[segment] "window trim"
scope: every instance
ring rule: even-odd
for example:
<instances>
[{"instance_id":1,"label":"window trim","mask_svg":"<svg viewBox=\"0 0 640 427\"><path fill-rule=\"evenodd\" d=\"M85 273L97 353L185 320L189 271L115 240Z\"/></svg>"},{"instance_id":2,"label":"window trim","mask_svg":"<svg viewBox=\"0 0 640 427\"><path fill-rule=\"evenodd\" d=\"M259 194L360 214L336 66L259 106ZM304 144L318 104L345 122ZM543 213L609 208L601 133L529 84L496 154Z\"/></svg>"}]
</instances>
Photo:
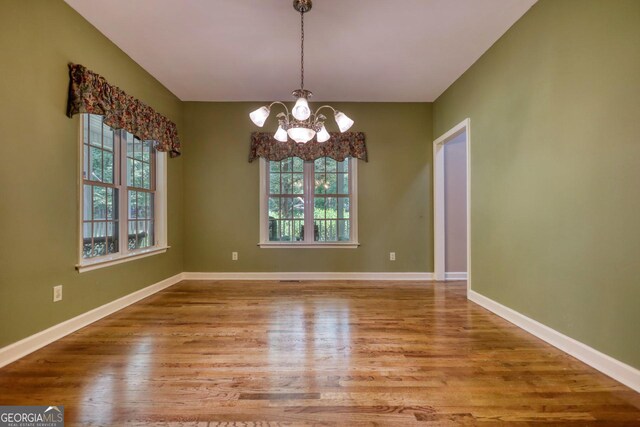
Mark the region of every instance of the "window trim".
<instances>
[{"instance_id":1,"label":"window trim","mask_svg":"<svg viewBox=\"0 0 640 427\"><path fill-rule=\"evenodd\" d=\"M130 251L125 244L121 244L119 252L91 258L83 258L83 191L84 181L83 177L84 163L83 138L84 122L88 117L88 113L78 114L79 119L78 144L79 149L78 154L77 200L78 250L78 262L75 267L79 273L90 271L166 252L170 247L167 242L167 153L155 150L155 168L154 234L155 240L155 245ZM119 236L127 235L129 217L127 200L128 194L128 187L126 183L126 160L122 162L123 152L126 158L126 151L122 149L122 139L114 134L114 146L117 140L119 145L117 149L118 155L117 160L114 155L114 163L118 161L119 184L113 186L118 189L119 197Z\"/></svg>"},{"instance_id":2,"label":"window trim","mask_svg":"<svg viewBox=\"0 0 640 427\"><path fill-rule=\"evenodd\" d=\"M357 248L361 245L358 240L358 184L357 159L350 157L348 158L350 175L349 183L350 201L350 222L351 240L347 242L317 242L313 241L293 242L273 242L268 240L268 206L267 181L268 161L263 158L259 158L259 172L260 176L259 193L259 225L260 233L258 246L261 248L271 249L276 248L337 249L352 249ZM305 182L305 206L313 206L311 202L313 187L312 183L307 179ZM305 162L305 178L308 174L307 169L312 166L309 162ZM312 232L313 228L305 227L305 233ZM305 213L305 223L308 217Z\"/></svg>"}]
</instances>

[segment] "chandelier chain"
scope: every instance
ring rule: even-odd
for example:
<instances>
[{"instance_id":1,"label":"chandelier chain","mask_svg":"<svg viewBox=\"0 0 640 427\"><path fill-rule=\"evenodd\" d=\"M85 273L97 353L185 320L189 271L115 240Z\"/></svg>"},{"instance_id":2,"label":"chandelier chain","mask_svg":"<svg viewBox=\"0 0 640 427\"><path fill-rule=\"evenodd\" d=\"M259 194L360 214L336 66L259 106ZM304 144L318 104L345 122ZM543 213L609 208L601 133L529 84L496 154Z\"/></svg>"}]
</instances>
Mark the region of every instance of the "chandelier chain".
<instances>
[{"instance_id":1,"label":"chandelier chain","mask_svg":"<svg viewBox=\"0 0 640 427\"><path fill-rule=\"evenodd\" d=\"M301 89L304 89L304 12L301 11L300 15L301 17Z\"/></svg>"}]
</instances>

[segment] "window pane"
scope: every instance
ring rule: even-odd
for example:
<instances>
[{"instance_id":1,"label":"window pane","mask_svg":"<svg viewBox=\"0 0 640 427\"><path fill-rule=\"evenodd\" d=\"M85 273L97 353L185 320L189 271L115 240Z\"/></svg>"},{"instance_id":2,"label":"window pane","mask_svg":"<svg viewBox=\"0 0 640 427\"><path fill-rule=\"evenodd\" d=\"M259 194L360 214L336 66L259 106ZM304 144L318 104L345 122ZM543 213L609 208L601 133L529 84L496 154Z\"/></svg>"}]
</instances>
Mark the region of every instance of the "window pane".
<instances>
[{"instance_id":1,"label":"window pane","mask_svg":"<svg viewBox=\"0 0 640 427\"><path fill-rule=\"evenodd\" d=\"M278 161L268 161L269 165L270 172L279 172L280 170L280 162Z\"/></svg>"},{"instance_id":2,"label":"window pane","mask_svg":"<svg viewBox=\"0 0 640 427\"><path fill-rule=\"evenodd\" d=\"M319 158L314 161L314 166L315 172L324 172L325 170L325 158Z\"/></svg>"},{"instance_id":3,"label":"window pane","mask_svg":"<svg viewBox=\"0 0 640 427\"><path fill-rule=\"evenodd\" d=\"M327 195L328 194L337 194L337 178L336 174L331 174L327 173L325 185Z\"/></svg>"},{"instance_id":4,"label":"window pane","mask_svg":"<svg viewBox=\"0 0 640 427\"><path fill-rule=\"evenodd\" d=\"M346 220L338 220L338 240L341 241L349 241L350 239L350 221Z\"/></svg>"},{"instance_id":5,"label":"window pane","mask_svg":"<svg viewBox=\"0 0 640 427\"><path fill-rule=\"evenodd\" d=\"M303 199L298 197L298 198L293 199L293 217L296 218L303 219L304 217L304 201Z\"/></svg>"},{"instance_id":6,"label":"window pane","mask_svg":"<svg viewBox=\"0 0 640 427\"><path fill-rule=\"evenodd\" d=\"M345 159L344 161L340 162L338 162L337 167L337 171L340 172L348 172L349 168L349 159Z\"/></svg>"},{"instance_id":7,"label":"window pane","mask_svg":"<svg viewBox=\"0 0 640 427\"><path fill-rule=\"evenodd\" d=\"M102 150L98 148L94 147L90 147L90 171L88 179L91 180L101 182L103 181L103 167Z\"/></svg>"},{"instance_id":8,"label":"window pane","mask_svg":"<svg viewBox=\"0 0 640 427\"><path fill-rule=\"evenodd\" d=\"M143 144L143 153L142 160L145 162L149 163L151 160L152 141L144 141Z\"/></svg>"},{"instance_id":9,"label":"window pane","mask_svg":"<svg viewBox=\"0 0 640 427\"><path fill-rule=\"evenodd\" d=\"M93 191L93 219L106 219L107 202L106 189L105 187L98 186L94 186Z\"/></svg>"},{"instance_id":10,"label":"window pane","mask_svg":"<svg viewBox=\"0 0 640 427\"><path fill-rule=\"evenodd\" d=\"M337 218L350 218L350 199L347 197L340 197L339 199L338 197L337 208Z\"/></svg>"},{"instance_id":11,"label":"window pane","mask_svg":"<svg viewBox=\"0 0 640 427\"><path fill-rule=\"evenodd\" d=\"M106 188L106 218L109 219L113 219L113 188Z\"/></svg>"},{"instance_id":12,"label":"window pane","mask_svg":"<svg viewBox=\"0 0 640 427\"><path fill-rule=\"evenodd\" d=\"M281 176L282 182L282 194L293 194L293 182L292 175L290 174L284 174Z\"/></svg>"},{"instance_id":13,"label":"window pane","mask_svg":"<svg viewBox=\"0 0 640 427\"><path fill-rule=\"evenodd\" d=\"M134 159L141 161L143 158L143 152L142 154L143 149L142 144L143 146L142 141L137 138L134 137Z\"/></svg>"},{"instance_id":14,"label":"window pane","mask_svg":"<svg viewBox=\"0 0 640 427\"><path fill-rule=\"evenodd\" d=\"M134 139L133 135L127 132L124 134L126 135L125 140L126 138L127 152L127 157L133 158L134 143Z\"/></svg>"},{"instance_id":15,"label":"window pane","mask_svg":"<svg viewBox=\"0 0 640 427\"><path fill-rule=\"evenodd\" d=\"M269 212L268 214L270 219L273 218L277 219L280 218L280 211L279 207L280 203L280 199L277 197L270 197L268 203L268 208Z\"/></svg>"},{"instance_id":16,"label":"window pane","mask_svg":"<svg viewBox=\"0 0 640 427\"><path fill-rule=\"evenodd\" d=\"M330 219L337 218L337 199L334 197L326 197L325 202L326 218L332 218Z\"/></svg>"},{"instance_id":17,"label":"window pane","mask_svg":"<svg viewBox=\"0 0 640 427\"><path fill-rule=\"evenodd\" d=\"M268 227L269 241L277 241L279 240L278 225L278 220L273 217L270 214L268 222Z\"/></svg>"},{"instance_id":18,"label":"window pane","mask_svg":"<svg viewBox=\"0 0 640 427\"><path fill-rule=\"evenodd\" d=\"M281 201L281 214L282 218L292 218L293 216L292 199L288 198L282 198Z\"/></svg>"},{"instance_id":19,"label":"window pane","mask_svg":"<svg viewBox=\"0 0 640 427\"><path fill-rule=\"evenodd\" d=\"M108 151L103 151L104 161L104 182L114 184L114 162L113 153Z\"/></svg>"},{"instance_id":20,"label":"window pane","mask_svg":"<svg viewBox=\"0 0 640 427\"><path fill-rule=\"evenodd\" d=\"M335 172L337 168L337 162L333 159L327 157L326 160L326 171L329 172Z\"/></svg>"},{"instance_id":21,"label":"window pane","mask_svg":"<svg viewBox=\"0 0 640 427\"><path fill-rule=\"evenodd\" d=\"M112 128L108 126L103 124L103 145L104 149L109 151L113 151L114 136L114 132Z\"/></svg>"},{"instance_id":22,"label":"window pane","mask_svg":"<svg viewBox=\"0 0 640 427\"><path fill-rule=\"evenodd\" d=\"M93 208L92 207L92 186L88 185L83 185L83 220L88 221L93 218L92 213Z\"/></svg>"},{"instance_id":23,"label":"window pane","mask_svg":"<svg viewBox=\"0 0 640 427\"><path fill-rule=\"evenodd\" d=\"M293 193L296 194L303 194L304 192L303 179L304 175L301 173L294 173L293 176Z\"/></svg>"},{"instance_id":24,"label":"window pane","mask_svg":"<svg viewBox=\"0 0 640 427\"><path fill-rule=\"evenodd\" d=\"M328 183L327 183L325 178L325 174L320 174L316 173L315 176L315 194L325 194L328 187Z\"/></svg>"},{"instance_id":25,"label":"window pane","mask_svg":"<svg viewBox=\"0 0 640 427\"><path fill-rule=\"evenodd\" d=\"M281 162L281 172L292 172L293 167L292 166L292 158L286 158L288 159L283 159Z\"/></svg>"},{"instance_id":26,"label":"window pane","mask_svg":"<svg viewBox=\"0 0 640 427\"><path fill-rule=\"evenodd\" d=\"M146 221L138 221L137 225L138 241L138 248L142 248L148 246L147 241L148 236L147 227L148 222Z\"/></svg>"},{"instance_id":27,"label":"window pane","mask_svg":"<svg viewBox=\"0 0 640 427\"><path fill-rule=\"evenodd\" d=\"M106 255L106 222L93 222L93 256L99 256Z\"/></svg>"},{"instance_id":28,"label":"window pane","mask_svg":"<svg viewBox=\"0 0 640 427\"><path fill-rule=\"evenodd\" d=\"M326 235L325 240L328 241L337 241L337 221L335 220L327 220L326 223Z\"/></svg>"},{"instance_id":29,"label":"window pane","mask_svg":"<svg viewBox=\"0 0 640 427\"><path fill-rule=\"evenodd\" d=\"M146 189L151 189L150 183L151 167L149 163L143 163L142 166L142 176L143 180L142 183L142 187Z\"/></svg>"},{"instance_id":30,"label":"window pane","mask_svg":"<svg viewBox=\"0 0 640 427\"><path fill-rule=\"evenodd\" d=\"M269 190L270 194L280 194L280 176L282 176L278 173L271 173L269 178L270 182L270 185ZM270 162L273 163L275 162Z\"/></svg>"},{"instance_id":31,"label":"window pane","mask_svg":"<svg viewBox=\"0 0 640 427\"><path fill-rule=\"evenodd\" d=\"M292 157L293 165L293 171L296 172L303 172L304 164L303 160L301 158L295 157L293 159Z\"/></svg>"},{"instance_id":32,"label":"window pane","mask_svg":"<svg viewBox=\"0 0 640 427\"><path fill-rule=\"evenodd\" d=\"M315 220L314 223L315 227L318 231L314 233L314 240L317 241L324 241L325 239L325 221L323 220Z\"/></svg>"},{"instance_id":33,"label":"window pane","mask_svg":"<svg viewBox=\"0 0 640 427\"><path fill-rule=\"evenodd\" d=\"M92 253L92 222L83 222L83 241L82 254L83 258L87 258L91 257Z\"/></svg>"},{"instance_id":34,"label":"window pane","mask_svg":"<svg viewBox=\"0 0 640 427\"><path fill-rule=\"evenodd\" d=\"M316 197L314 200L314 218L323 219L325 218L325 198L323 197Z\"/></svg>"},{"instance_id":35,"label":"window pane","mask_svg":"<svg viewBox=\"0 0 640 427\"><path fill-rule=\"evenodd\" d=\"M103 128L102 120L102 116L98 115L90 114L89 117L89 143L94 146L98 147L102 147L102 126Z\"/></svg>"},{"instance_id":36,"label":"window pane","mask_svg":"<svg viewBox=\"0 0 640 427\"><path fill-rule=\"evenodd\" d=\"M294 240L297 241L302 241L304 238L304 221L302 220L294 220L293 222L292 220L293 226L293 230L292 235Z\"/></svg>"},{"instance_id":37,"label":"window pane","mask_svg":"<svg viewBox=\"0 0 640 427\"><path fill-rule=\"evenodd\" d=\"M133 177L134 179L133 186L141 188L143 188L143 166L142 162L138 160L134 160L133 163L133 170L134 168ZM138 155L138 152L136 152L136 155Z\"/></svg>"},{"instance_id":38,"label":"window pane","mask_svg":"<svg viewBox=\"0 0 640 427\"><path fill-rule=\"evenodd\" d=\"M129 191L128 202L128 206L129 218L134 219L138 218L137 217L137 208L136 204L137 200L137 192L135 191Z\"/></svg>"},{"instance_id":39,"label":"window pane","mask_svg":"<svg viewBox=\"0 0 640 427\"><path fill-rule=\"evenodd\" d=\"M338 194L348 194L349 192L349 178L348 174L344 173L338 173L337 176L337 184Z\"/></svg>"},{"instance_id":40,"label":"window pane","mask_svg":"<svg viewBox=\"0 0 640 427\"><path fill-rule=\"evenodd\" d=\"M118 222L114 222L110 221L111 222L107 222L107 238L108 244L107 249L107 253L117 253L119 248L118 229Z\"/></svg>"}]
</instances>

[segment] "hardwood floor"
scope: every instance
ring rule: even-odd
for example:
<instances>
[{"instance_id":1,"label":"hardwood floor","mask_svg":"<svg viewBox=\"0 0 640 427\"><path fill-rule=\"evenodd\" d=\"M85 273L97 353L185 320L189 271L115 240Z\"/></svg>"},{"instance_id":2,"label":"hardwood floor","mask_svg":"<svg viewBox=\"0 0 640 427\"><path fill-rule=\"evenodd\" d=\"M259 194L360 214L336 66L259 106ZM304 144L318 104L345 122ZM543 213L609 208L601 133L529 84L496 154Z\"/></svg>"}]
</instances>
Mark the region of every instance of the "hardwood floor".
<instances>
[{"instance_id":1,"label":"hardwood floor","mask_svg":"<svg viewBox=\"0 0 640 427\"><path fill-rule=\"evenodd\" d=\"M640 395L465 299L464 283L444 284L395 282L193 282L185 281L62 339L0 370L0 405L64 404L67 425L100 426L145 425L343 425L463 425L546 422L555 425L640 425Z\"/></svg>"}]
</instances>

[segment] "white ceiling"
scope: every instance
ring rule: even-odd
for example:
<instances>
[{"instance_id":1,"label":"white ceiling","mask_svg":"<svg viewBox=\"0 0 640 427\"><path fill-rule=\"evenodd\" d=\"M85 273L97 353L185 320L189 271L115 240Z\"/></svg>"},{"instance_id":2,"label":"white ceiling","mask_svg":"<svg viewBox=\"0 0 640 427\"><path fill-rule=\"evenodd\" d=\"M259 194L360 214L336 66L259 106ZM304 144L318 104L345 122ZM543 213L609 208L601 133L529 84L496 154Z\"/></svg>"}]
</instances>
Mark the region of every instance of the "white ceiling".
<instances>
[{"instance_id":1,"label":"white ceiling","mask_svg":"<svg viewBox=\"0 0 640 427\"><path fill-rule=\"evenodd\" d=\"M305 87L314 92L314 100L411 102L433 101L483 54L500 36L534 4L535 0L316 0L311 11L305 15ZM183 101L254 101L289 100L291 91L299 87L300 19L290 0L65 0L78 12Z\"/></svg>"}]
</instances>

